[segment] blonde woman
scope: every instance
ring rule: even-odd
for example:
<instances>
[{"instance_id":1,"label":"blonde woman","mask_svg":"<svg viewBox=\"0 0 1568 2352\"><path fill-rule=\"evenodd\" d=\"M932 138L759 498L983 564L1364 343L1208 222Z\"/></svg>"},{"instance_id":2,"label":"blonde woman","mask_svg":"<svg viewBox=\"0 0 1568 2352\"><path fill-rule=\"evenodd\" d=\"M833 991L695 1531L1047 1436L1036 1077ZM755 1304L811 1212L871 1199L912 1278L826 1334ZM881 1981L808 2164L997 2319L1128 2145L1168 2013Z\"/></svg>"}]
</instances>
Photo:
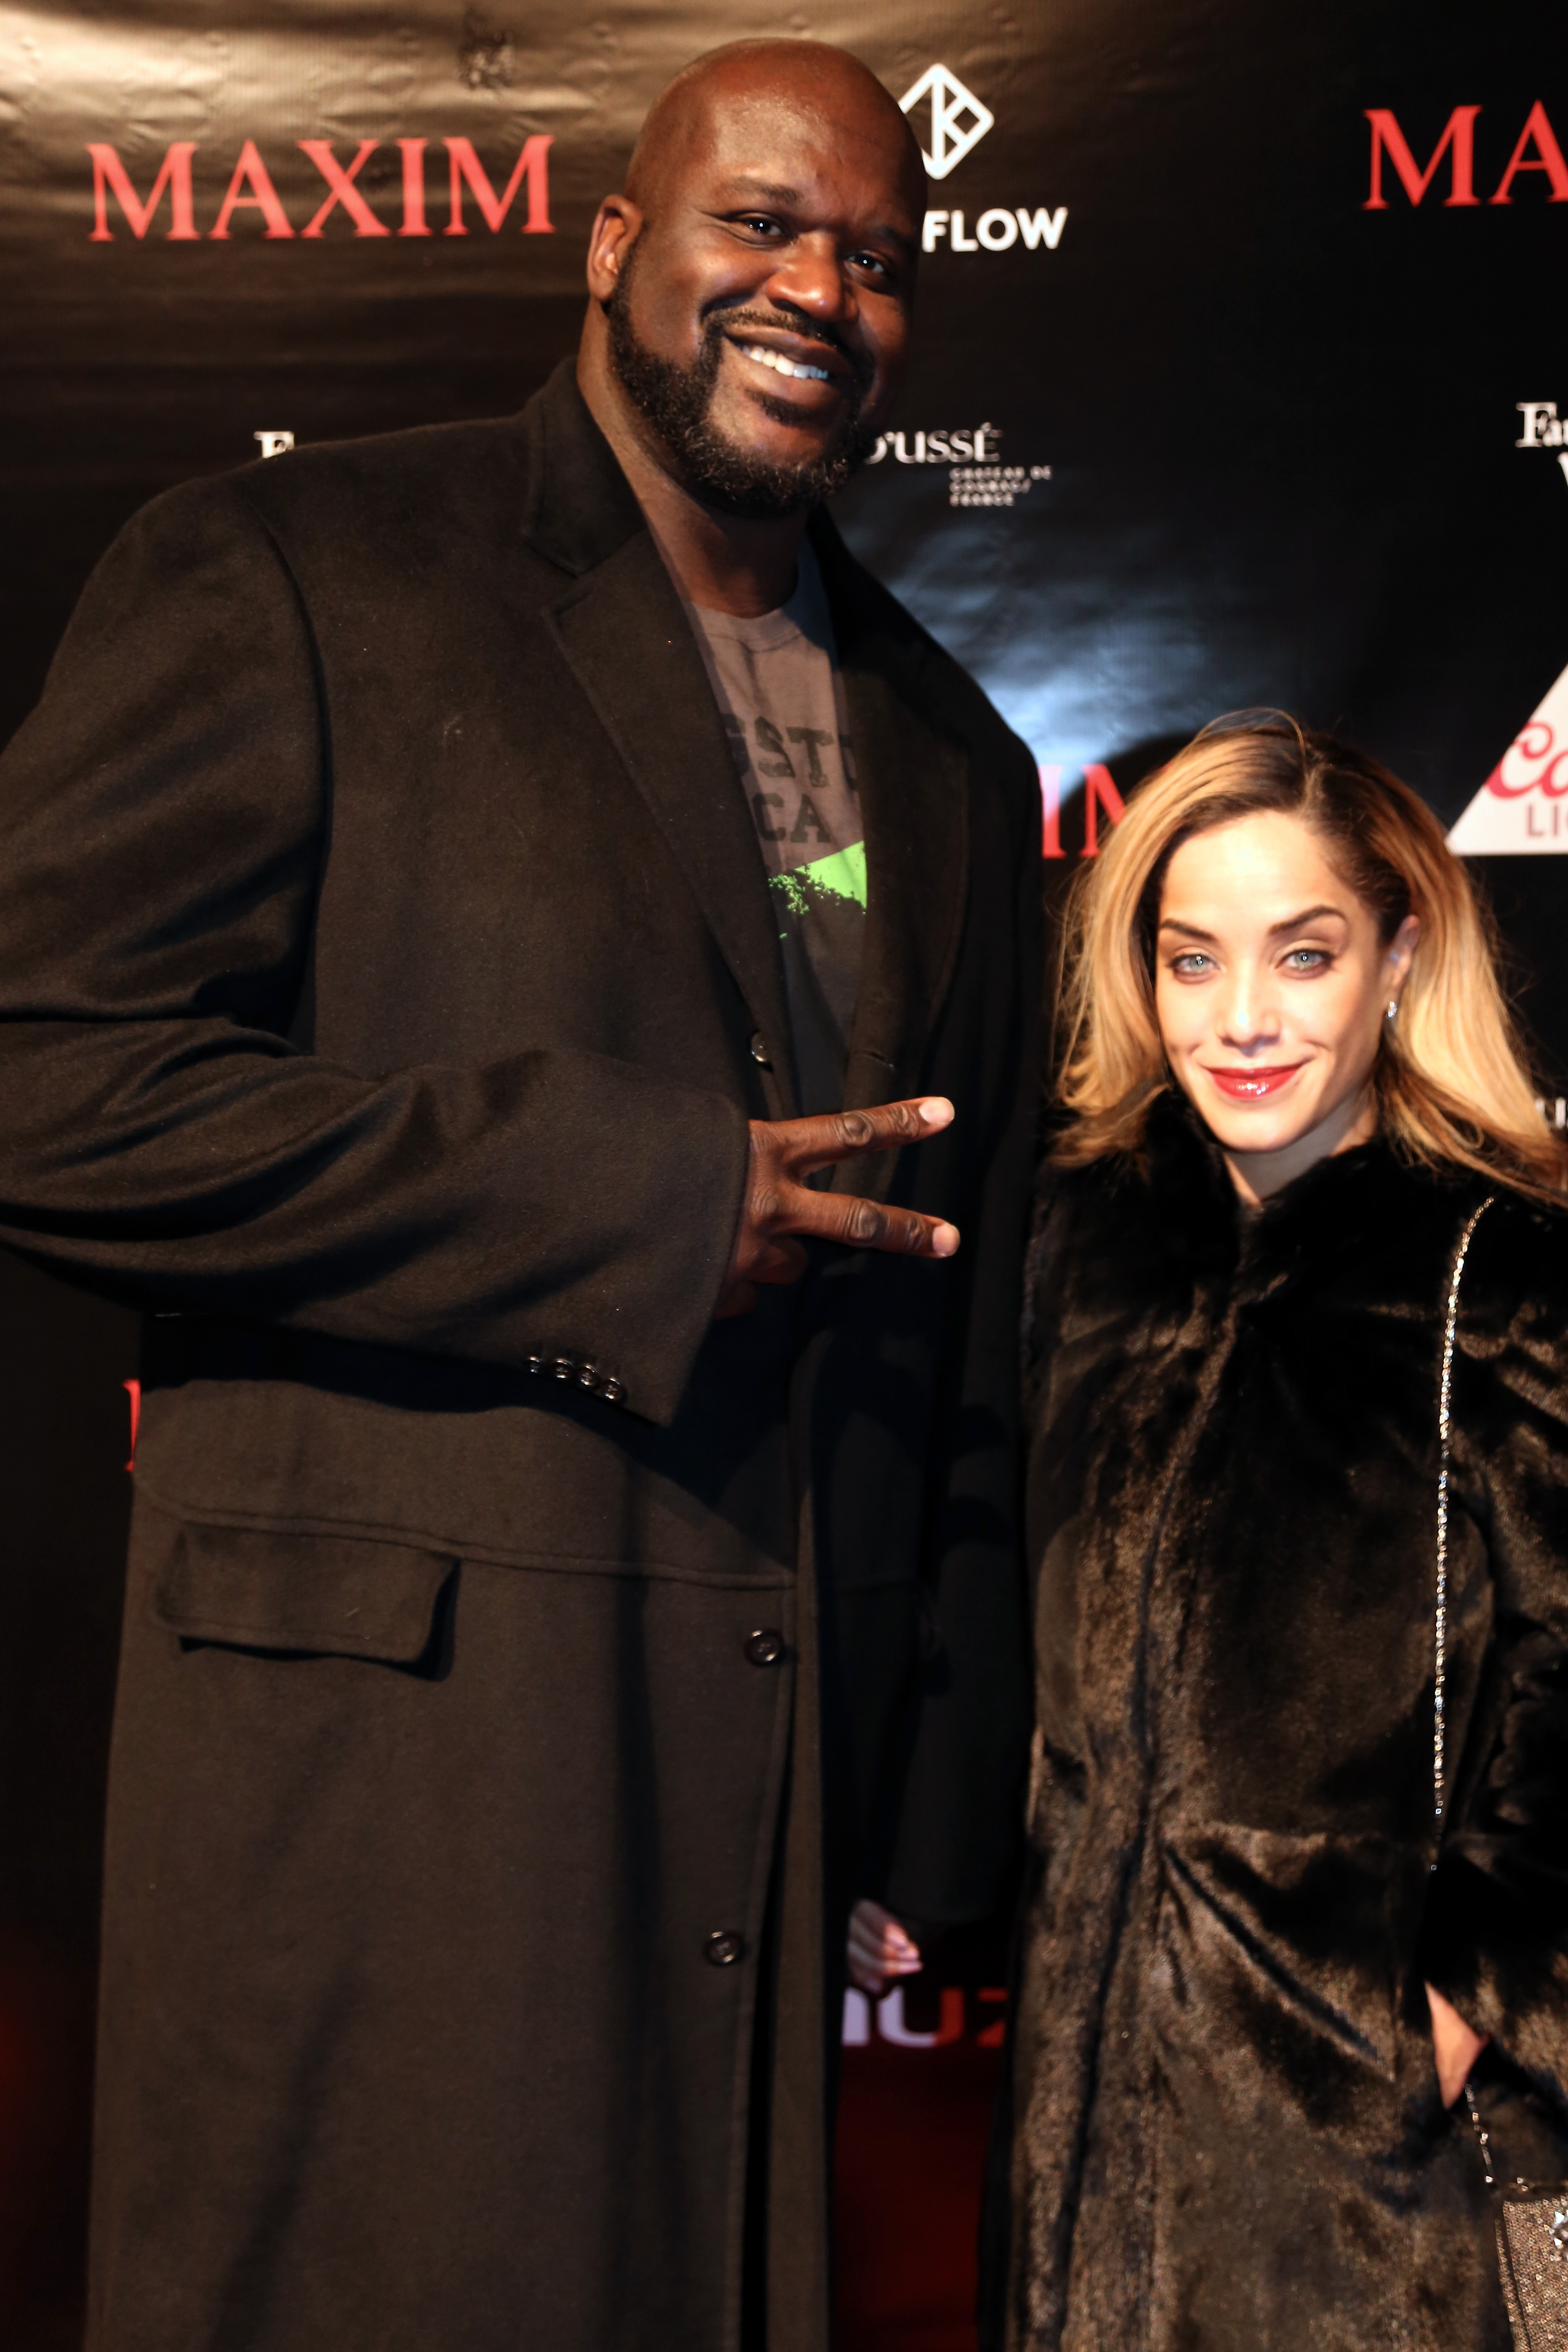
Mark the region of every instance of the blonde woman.
<instances>
[{"instance_id":1,"label":"blonde woman","mask_svg":"<svg viewBox=\"0 0 1568 2352\"><path fill-rule=\"evenodd\" d=\"M1469 882L1421 801L1375 763L1284 719L1211 728L1142 790L1076 898L1067 955L1060 1126L1031 1267L1031 1538L1036 1567L1038 1724L1014 2066L1011 2244L994 2278L993 2340L1022 2352L1462 2352L1509 2346L1486 2174L1466 2106L1468 2082L1503 2176L1568 2177L1568 1241L1563 1151L1539 1114ZM1435 1757L1439 1381L1447 1295L1461 1238L1484 1201L1464 1267L1452 1369L1443 1753Z\"/></svg>"}]
</instances>

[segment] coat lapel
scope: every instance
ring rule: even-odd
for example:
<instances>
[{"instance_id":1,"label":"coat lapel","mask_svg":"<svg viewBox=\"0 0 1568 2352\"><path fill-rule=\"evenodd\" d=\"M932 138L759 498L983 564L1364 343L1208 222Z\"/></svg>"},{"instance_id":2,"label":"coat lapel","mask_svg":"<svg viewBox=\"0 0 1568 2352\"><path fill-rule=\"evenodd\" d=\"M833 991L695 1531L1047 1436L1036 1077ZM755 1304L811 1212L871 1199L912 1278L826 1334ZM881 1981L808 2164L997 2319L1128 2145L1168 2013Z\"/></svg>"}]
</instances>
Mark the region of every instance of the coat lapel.
<instances>
[{"instance_id":1,"label":"coat lapel","mask_svg":"<svg viewBox=\"0 0 1568 2352\"><path fill-rule=\"evenodd\" d=\"M769 1051L783 1116L795 1116L797 1101L778 939L763 862L713 694L681 603L624 478L570 379L558 371L538 402L542 443L536 508L527 536L577 578L544 615L566 660L669 845Z\"/></svg>"},{"instance_id":2,"label":"coat lapel","mask_svg":"<svg viewBox=\"0 0 1568 2352\"><path fill-rule=\"evenodd\" d=\"M820 518L812 533L831 599L867 844L868 901L861 987L847 1070L846 1108L865 1108L900 1098L919 1087L925 1050L947 992L959 944L967 885L967 754L963 746L927 714L921 679L926 658L917 631L848 557L831 525ZM886 1196L898 1156L888 1154L836 1170L833 1188Z\"/></svg>"},{"instance_id":3,"label":"coat lapel","mask_svg":"<svg viewBox=\"0 0 1568 2352\"><path fill-rule=\"evenodd\" d=\"M566 593L546 615L563 655L668 840L770 1052L785 1116L794 1116L796 1101L778 938L757 842L710 686L682 607L652 539L645 530Z\"/></svg>"},{"instance_id":4,"label":"coat lapel","mask_svg":"<svg viewBox=\"0 0 1568 2352\"><path fill-rule=\"evenodd\" d=\"M631 491L563 363L525 415L532 451L525 536L574 580L545 615L564 656L668 842L770 1053L783 1116L794 1116L798 1102L776 926L752 827L705 670L683 609ZM811 527L834 620L866 835L868 895L862 981L846 1076L845 1108L870 1108L914 1091L957 956L967 887L967 751L934 713L925 677L932 659L921 632L848 554L829 519L819 513ZM886 1195L898 1154L836 1169L834 1188Z\"/></svg>"}]
</instances>

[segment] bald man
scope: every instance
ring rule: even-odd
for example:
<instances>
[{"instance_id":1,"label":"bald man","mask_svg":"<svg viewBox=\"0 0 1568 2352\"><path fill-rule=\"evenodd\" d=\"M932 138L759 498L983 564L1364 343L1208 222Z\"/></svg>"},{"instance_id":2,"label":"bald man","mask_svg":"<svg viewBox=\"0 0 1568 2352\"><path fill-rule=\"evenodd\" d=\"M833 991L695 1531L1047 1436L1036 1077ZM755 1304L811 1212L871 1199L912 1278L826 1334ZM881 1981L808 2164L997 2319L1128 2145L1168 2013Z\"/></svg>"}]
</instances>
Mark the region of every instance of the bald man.
<instances>
[{"instance_id":1,"label":"bald man","mask_svg":"<svg viewBox=\"0 0 1568 2352\"><path fill-rule=\"evenodd\" d=\"M992 1906L1011 1845L1026 1707L1012 1394L1037 979L1037 805L1030 761L972 683L846 551L824 509L889 412L909 340L923 185L907 124L863 67L817 44L746 43L701 59L665 93L592 235L582 352L518 417L309 450L163 497L132 522L90 582L37 711L0 767L0 1239L146 1309L141 1442L110 1803L89 2343L99 2352L820 2352L826 2342L829 2090L850 1906L921 1935Z\"/></svg>"}]
</instances>

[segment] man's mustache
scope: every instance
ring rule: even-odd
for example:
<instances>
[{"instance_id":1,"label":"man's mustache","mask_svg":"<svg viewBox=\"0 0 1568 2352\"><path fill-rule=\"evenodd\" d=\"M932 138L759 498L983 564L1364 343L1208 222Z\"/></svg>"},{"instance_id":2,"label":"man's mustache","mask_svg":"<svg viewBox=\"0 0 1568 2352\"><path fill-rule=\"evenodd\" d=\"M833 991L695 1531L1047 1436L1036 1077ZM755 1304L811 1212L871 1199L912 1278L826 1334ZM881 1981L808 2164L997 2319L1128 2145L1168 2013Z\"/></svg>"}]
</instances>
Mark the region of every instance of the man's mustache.
<instances>
[{"instance_id":1,"label":"man's mustache","mask_svg":"<svg viewBox=\"0 0 1568 2352\"><path fill-rule=\"evenodd\" d=\"M851 348L836 330L811 318L807 313L775 312L747 306L730 307L721 303L708 313L702 324L705 341L743 327L754 327L798 336L803 335L828 347L845 362L853 378L858 401L863 399L870 384L874 368L865 354Z\"/></svg>"}]
</instances>

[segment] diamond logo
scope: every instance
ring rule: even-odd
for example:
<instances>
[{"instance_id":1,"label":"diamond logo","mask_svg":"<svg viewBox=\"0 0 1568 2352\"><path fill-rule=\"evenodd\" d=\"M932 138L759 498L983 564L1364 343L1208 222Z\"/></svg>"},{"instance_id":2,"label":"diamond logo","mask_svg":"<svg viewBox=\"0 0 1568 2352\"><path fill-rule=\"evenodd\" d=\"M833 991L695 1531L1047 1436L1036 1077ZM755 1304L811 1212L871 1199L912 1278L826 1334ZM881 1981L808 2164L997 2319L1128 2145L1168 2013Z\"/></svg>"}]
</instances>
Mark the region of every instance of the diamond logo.
<instances>
[{"instance_id":1,"label":"diamond logo","mask_svg":"<svg viewBox=\"0 0 1568 2352\"><path fill-rule=\"evenodd\" d=\"M1568 672L1563 672L1447 835L1450 848L1466 856L1568 853L1568 830L1563 823L1563 803L1568 795Z\"/></svg>"},{"instance_id":2,"label":"diamond logo","mask_svg":"<svg viewBox=\"0 0 1568 2352\"><path fill-rule=\"evenodd\" d=\"M930 99L930 129L928 140L922 143L923 159L930 176L940 182L965 157L994 125L994 115L942 64L930 67L899 101L907 116Z\"/></svg>"}]
</instances>

